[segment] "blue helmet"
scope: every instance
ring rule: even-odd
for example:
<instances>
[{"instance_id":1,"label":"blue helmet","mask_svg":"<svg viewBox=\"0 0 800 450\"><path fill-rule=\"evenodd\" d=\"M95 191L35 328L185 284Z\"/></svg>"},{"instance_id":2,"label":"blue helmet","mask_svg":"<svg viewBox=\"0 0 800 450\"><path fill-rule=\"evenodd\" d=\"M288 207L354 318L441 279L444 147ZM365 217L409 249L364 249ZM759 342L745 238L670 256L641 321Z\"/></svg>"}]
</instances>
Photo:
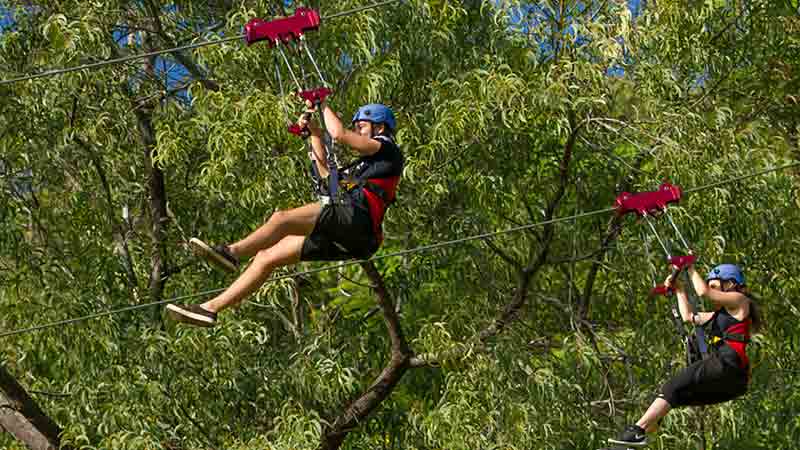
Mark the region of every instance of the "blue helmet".
<instances>
[{"instance_id":1,"label":"blue helmet","mask_svg":"<svg viewBox=\"0 0 800 450\"><path fill-rule=\"evenodd\" d=\"M396 122L393 111L388 107L382 104L367 104L359 108L352 119L351 123L355 123L357 121L366 121L377 124L384 123L393 131L396 129Z\"/></svg>"},{"instance_id":2,"label":"blue helmet","mask_svg":"<svg viewBox=\"0 0 800 450\"><path fill-rule=\"evenodd\" d=\"M706 278L706 281L717 279L722 281L733 280L739 285L745 285L745 278L740 268L734 264L720 264L712 269L708 274Z\"/></svg>"}]
</instances>

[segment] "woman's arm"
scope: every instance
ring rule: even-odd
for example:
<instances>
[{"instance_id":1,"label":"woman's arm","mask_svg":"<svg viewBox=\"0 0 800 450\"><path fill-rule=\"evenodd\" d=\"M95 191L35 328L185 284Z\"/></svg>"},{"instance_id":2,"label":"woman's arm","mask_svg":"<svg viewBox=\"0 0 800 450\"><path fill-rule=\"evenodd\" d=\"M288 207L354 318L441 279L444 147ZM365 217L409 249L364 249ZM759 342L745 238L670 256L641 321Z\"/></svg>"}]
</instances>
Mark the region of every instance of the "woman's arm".
<instances>
[{"instance_id":1,"label":"woman's arm","mask_svg":"<svg viewBox=\"0 0 800 450\"><path fill-rule=\"evenodd\" d=\"M721 290L714 289L710 289L705 281L692 265L687 269L689 273L695 291L698 295L709 299L725 307L730 310L736 310L749 300L745 294L739 292L733 291L726 292Z\"/></svg>"},{"instance_id":2,"label":"woman's arm","mask_svg":"<svg viewBox=\"0 0 800 450\"><path fill-rule=\"evenodd\" d=\"M350 147L363 156L371 155L379 151L381 147L381 142L370 137L360 135L344 127L341 121L333 110L325 103L322 105L324 122L327 131L333 139Z\"/></svg>"},{"instance_id":3,"label":"woman's arm","mask_svg":"<svg viewBox=\"0 0 800 450\"><path fill-rule=\"evenodd\" d=\"M679 310L683 321L697 325L701 325L707 322L713 316L713 312L705 312L695 313L690 305L686 291L681 283L673 281L670 275L665 282L666 287L673 287L678 300Z\"/></svg>"}]
</instances>

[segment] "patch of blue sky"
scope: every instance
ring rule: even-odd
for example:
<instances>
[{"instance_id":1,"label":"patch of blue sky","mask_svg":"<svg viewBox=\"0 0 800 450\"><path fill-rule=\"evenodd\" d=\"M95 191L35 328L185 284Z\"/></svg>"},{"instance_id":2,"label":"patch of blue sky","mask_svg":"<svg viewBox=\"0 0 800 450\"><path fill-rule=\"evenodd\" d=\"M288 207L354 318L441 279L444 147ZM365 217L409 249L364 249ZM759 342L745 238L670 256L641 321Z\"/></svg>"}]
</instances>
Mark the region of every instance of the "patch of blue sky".
<instances>
[{"instance_id":1,"label":"patch of blue sky","mask_svg":"<svg viewBox=\"0 0 800 450\"><path fill-rule=\"evenodd\" d=\"M611 64L606 70L606 74L610 77L618 78L622 78L625 74L625 68L618 64Z\"/></svg>"},{"instance_id":2,"label":"patch of blue sky","mask_svg":"<svg viewBox=\"0 0 800 450\"><path fill-rule=\"evenodd\" d=\"M177 61L171 58L166 58L158 57L155 61L153 68L154 75L168 91L175 91L171 94L187 106L191 104L191 96L188 89L189 84L193 78L192 74L182 65Z\"/></svg>"},{"instance_id":3,"label":"patch of blue sky","mask_svg":"<svg viewBox=\"0 0 800 450\"><path fill-rule=\"evenodd\" d=\"M549 7L536 3L522 3L517 7L512 9L510 18L510 22L513 29L525 33L530 33L532 28L537 28L543 23L553 19L553 14Z\"/></svg>"},{"instance_id":4,"label":"patch of blue sky","mask_svg":"<svg viewBox=\"0 0 800 450\"><path fill-rule=\"evenodd\" d=\"M350 57L350 54L346 52L342 52L339 58L339 62L340 66L347 70L351 69L353 65L353 59L351 55Z\"/></svg>"},{"instance_id":5,"label":"patch of blue sky","mask_svg":"<svg viewBox=\"0 0 800 450\"><path fill-rule=\"evenodd\" d=\"M646 6L646 0L628 0L628 6L631 12L633 18L637 18L642 12Z\"/></svg>"},{"instance_id":6,"label":"patch of blue sky","mask_svg":"<svg viewBox=\"0 0 800 450\"><path fill-rule=\"evenodd\" d=\"M542 22L551 21L560 21L560 11L551 7L543 2L522 2L510 12L510 25L514 30L528 33L531 27L538 27ZM582 14L589 10L601 8L605 3L597 0L592 0L589 2L577 2L573 8L568 8L565 12L567 21L571 20L575 14ZM646 5L646 0L627 0L627 5L631 13L634 18L638 17L644 9ZM498 5L501 0L495 0Z\"/></svg>"},{"instance_id":7,"label":"patch of blue sky","mask_svg":"<svg viewBox=\"0 0 800 450\"><path fill-rule=\"evenodd\" d=\"M153 58L153 75L161 83L165 90L174 91L173 96L186 105L191 105L191 96L186 86L192 81L193 77L189 70L170 54L165 54ZM221 37L223 33L215 30L219 24L211 24L180 16L180 11L175 3L162 6L162 15L173 17L173 23L177 24L179 28L190 31L205 39L210 38L211 32ZM126 24L120 24L111 31L115 42L121 47L135 47L137 51L141 51L141 35L137 30L129 28ZM135 83L144 77L141 72L131 80Z\"/></svg>"},{"instance_id":8,"label":"patch of blue sky","mask_svg":"<svg viewBox=\"0 0 800 450\"><path fill-rule=\"evenodd\" d=\"M701 74L697 75L693 83L693 88L701 88L705 87L706 83L710 78L710 71L707 65L705 69Z\"/></svg>"},{"instance_id":9,"label":"patch of blue sky","mask_svg":"<svg viewBox=\"0 0 800 450\"><path fill-rule=\"evenodd\" d=\"M156 59L154 67L154 73L164 84L168 89L175 88L180 86L191 80L192 76L186 68L178 62L169 58L159 58Z\"/></svg>"},{"instance_id":10,"label":"patch of blue sky","mask_svg":"<svg viewBox=\"0 0 800 450\"><path fill-rule=\"evenodd\" d=\"M8 6L5 2L0 1L0 34L7 29L12 28L15 24L13 12Z\"/></svg>"},{"instance_id":11,"label":"patch of blue sky","mask_svg":"<svg viewBox=\"0 0 800 450\"><path fill-rule=\"evenodd\" d=\"M112 30L112 36L114 40L118 45L123 47L127 45L130 39L132 39L138 42L138 35L125 24L115 26Z\"/></svg>"},{"instance_id":12,"label":"patch of blue sky","mask_svg":"<svg viewBox=\"0 0 800 450\"><path fill-rule=\"evenodd\" d=\"M554 42L549 23L561 22L560 11L543 2L523 2L514 8L510 13L509 22L510 29L529 35L538 47L542 62L553 58L559 44ZM591 0L586 2L577 2L574 7L564 10L567 25L562 33L573 38L576 45L581 46L589 43L591 38L576 33L574 26L570 24L574 16L591 12L593 18L605 3L598 0ZM627 6L634 20L641 15L646 5L646 0L627 0ZM621 64L613 64L605 72L610 76L624 76L625 70ZM630 64L634 61L627 49L623 40L619 37L618 41L623 48L623 64ZM538 33L532 31L538 29L543 25L545 27ZM496 4L500 4L500 0L496 0Z\"/></svg>"}]
</instances>

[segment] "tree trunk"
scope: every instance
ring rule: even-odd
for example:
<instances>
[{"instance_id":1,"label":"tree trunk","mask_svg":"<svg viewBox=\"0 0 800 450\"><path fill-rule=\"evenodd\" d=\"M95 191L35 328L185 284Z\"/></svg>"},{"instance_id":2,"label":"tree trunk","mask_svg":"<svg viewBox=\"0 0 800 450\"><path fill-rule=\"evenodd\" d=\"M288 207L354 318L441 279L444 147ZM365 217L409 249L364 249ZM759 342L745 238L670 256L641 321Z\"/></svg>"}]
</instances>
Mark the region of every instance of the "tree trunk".
<instances>
[{"instance_id":1,"label":"tree trunk","mask_svg":"<svg viewBox=\"0 0 800 450\"><path fill-rule=\"evenodd\" d=\"M0 426L31 450L72 449L68 446L61 447L60 437L62 430L54 421L47 416L19 383L4 367L0 365Z\"/></svg>"},{"instance_id":2,"label":"tree trunk","mask_svg":"<svg viewBox=\"0 0 800 450\"><path fill-rule=\"evenodd\" d=\"M160 301L163 293L166 262L166 247L165 243L166 225L168 218L166 207L166 192L164 176L163 172L153 160L157 154L155 148L156 142L151 120L151 114L148 110L137 109L136 114L139 129L144 147L143 152L148 179L149 209L151 222L150 226L151 246L151 270L149 282L150 301L155 302Z\"/></svg>"},{"instance_id":3,"label":"tree trunk","mask_svg":"<svg viewBox=\"0 0 800 450\"><path fill-rule=\"evenodd\" d=\"M112 230L112 236L117 245L117 251L120 256L122 265L127 277L127 280L131 295L138 300L138 281L135 273L133 260L128 243L124 226L118 223L114 214L114 205L112 197L111 187L102 164L101 158L90 144L78 136L75 136L75 140L89 155L89 159L97 174L104 192L107 204L107 217Z\"/></svg>"},{"instance_id":4,"label":"tree trunk","mask_svg":"<svg viewBox=\"0 0 800 450\"><path fill-rule=\"evenodd\" d=\"M327 428L323 432L319 450L334 450L339 448L349 432L365 420L391 393L406 371L410 368L411 352L402 332L399 319L394 307L394 300L386 289L382 277L372 262L365 262L360 265L366 271L371 283L375 288L377 301L384 314L384 319L391 341L391 359L380 375L362 395L350 404L340 416Z\"/></svg>"}]
</instances>

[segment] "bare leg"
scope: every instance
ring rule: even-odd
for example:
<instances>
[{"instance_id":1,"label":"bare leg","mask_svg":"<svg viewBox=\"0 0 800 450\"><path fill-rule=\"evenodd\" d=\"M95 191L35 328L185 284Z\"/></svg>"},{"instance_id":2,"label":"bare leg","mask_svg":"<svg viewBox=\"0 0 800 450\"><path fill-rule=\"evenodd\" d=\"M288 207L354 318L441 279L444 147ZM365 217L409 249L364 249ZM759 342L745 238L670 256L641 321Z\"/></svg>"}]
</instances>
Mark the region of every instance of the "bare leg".
<instances>
[{"instance_id":1,"label":"bare leg","mask_svg":"<svg viewBox=\"0 0 800 450\"><path fill-rule=\"evenodd\" d=\"M659 420L667 414L671 408L670 404L662 398L656 398L641 418L641 419L635 424L649 432L652 432Z\"/></svg>"},{"instance_id":2,"label":"bare leg","mask_svg":"<svg viewBox=\"0 0 800 450\"><path fill-rule=\"evenodd\" d=\"M317 202L308 204L301 207L285 211L275 211L267 222L243 239L229 246L230 251L239 259L246 259L254 256L263 250L268 249L289 236L306 236L311 234L321 211L321 204Z\"/></svg>"},{"instance_id":3,"label":"bare leg","mask_svg":"<svg viewBox=\"0 0 800 450\"><path fill-rule=\"evenodd\" d=\"M292 235L285 237L269 248L259 251L245 271L222 293L216 297L200 305L202 308L216 313L228 307L236 304L255 291L263 284L275 268L299 262L305 236Z\"/></svg>"}]
</instances>

